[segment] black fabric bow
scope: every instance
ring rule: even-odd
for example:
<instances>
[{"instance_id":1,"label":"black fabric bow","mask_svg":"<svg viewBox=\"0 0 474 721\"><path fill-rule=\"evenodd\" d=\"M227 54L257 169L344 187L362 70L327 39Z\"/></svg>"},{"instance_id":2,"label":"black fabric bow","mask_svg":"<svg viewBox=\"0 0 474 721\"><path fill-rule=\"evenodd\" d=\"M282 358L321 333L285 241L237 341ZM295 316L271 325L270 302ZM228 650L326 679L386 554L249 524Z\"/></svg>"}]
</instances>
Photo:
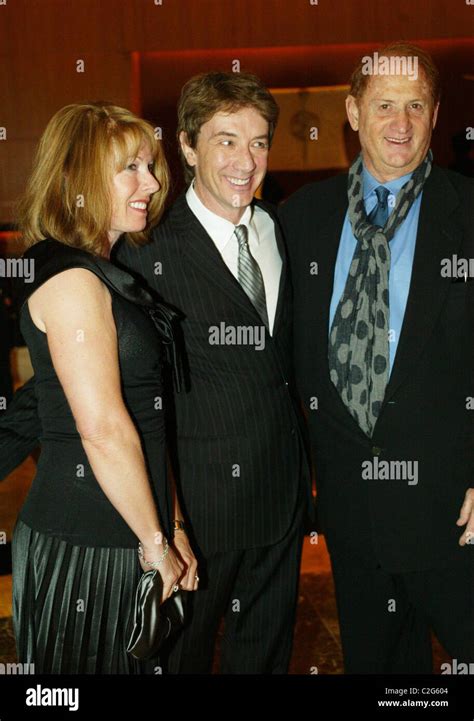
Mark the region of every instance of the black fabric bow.
<instances>
[{"instance_id":1,"label":"black fabric bow","mask_svg":"<svg viewBox=\"0 0 474 721\"><path fill-rule=\"evenodd\" d=\"M181 392L182 386L181 367L177 350L177 346L173 332L173 325L179 317L177 313L164 304L156 303L153 307L148 307L147 310L157 330L165 350L166 360L171 368L172 372L174 387L177 393Z\"/></svg>"}]
</instances>

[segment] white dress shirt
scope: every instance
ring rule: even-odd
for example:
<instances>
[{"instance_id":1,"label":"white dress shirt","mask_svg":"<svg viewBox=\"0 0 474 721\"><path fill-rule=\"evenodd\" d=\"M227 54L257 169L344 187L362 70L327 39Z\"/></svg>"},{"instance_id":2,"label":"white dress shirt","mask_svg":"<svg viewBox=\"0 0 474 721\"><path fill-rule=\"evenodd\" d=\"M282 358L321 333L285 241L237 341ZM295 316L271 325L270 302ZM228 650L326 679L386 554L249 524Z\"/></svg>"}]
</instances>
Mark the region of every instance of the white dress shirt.
<instances>
[{"instance_id":1,"label":"white dress shirt","mask_svg":"<svg viewBox=\"0 0 474 721\"><path fill-rule=\"evenodd\" d=\"M238 224L247 226L250 252L257 262L260 268L264 283L270 334L272 335L277 305L282 265L282 261L277 245L273 220L267 212L257 206L253 205L246 208ZM186 195L186 200L191 210L214 242L218 251L231 273L238 281L238 261L239 247L237 238L234 233L235 227L233 223L209 210L198 197L191 182Z\"/></svg>"}]
</instances>

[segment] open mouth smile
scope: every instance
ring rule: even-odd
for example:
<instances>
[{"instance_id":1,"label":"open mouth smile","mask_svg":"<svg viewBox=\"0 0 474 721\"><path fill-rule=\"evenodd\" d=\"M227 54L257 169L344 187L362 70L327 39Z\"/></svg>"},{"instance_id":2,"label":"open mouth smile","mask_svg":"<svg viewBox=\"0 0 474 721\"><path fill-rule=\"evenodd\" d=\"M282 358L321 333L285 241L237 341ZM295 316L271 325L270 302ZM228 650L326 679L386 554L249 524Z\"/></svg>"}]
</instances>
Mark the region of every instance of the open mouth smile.
<instances>
[{"instance_id":1,"label":"open mouth smile","mask_svg":"<svg viewBox=\"0 0 474 721\"><path fill-rule=\"evenodd\" d=\"M239 187L244 188L248 187L250 183L251 178L249 177L244 179L242 178L238 178L226 176L227 181L233 186L237 188Z\"/></svg>"},{"instance_id":2,"label":"open mouth smile","mask_svg":"<svg viewBox=\"0 0 474 721\"><path fill-rule=\"evenodd\" d=\"M135 201L129 203L129 206L133 209L146 214L147 210L147 202L141 201Z\"/></svg>"},{"instance_id":3,"label":"open mouth smile","mask_svg":"<svg viewBox=\"0 0 474 721\"><path fill-rule=\"evenodd\" d=\"M385 139L388 142L398 145L403 145L408 143L411 141L411 137L405 138L394 138L386 136Z\"/></svg>"}]
</instances>

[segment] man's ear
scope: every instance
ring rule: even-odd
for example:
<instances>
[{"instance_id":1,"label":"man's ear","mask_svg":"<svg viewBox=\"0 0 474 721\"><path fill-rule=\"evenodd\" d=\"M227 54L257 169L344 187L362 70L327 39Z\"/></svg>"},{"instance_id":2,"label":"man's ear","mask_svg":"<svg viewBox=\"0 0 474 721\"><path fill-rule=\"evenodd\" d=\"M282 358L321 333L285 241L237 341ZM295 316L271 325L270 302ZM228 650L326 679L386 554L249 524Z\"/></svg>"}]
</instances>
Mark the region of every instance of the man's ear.
<instances>
[{"instance_id":1,"label":"man's ear","mask_svg":"<svg viewBox=\"0 0 474 721\"><path fill-rule=\"evenodd\" d=\"M439 101L434 108L433 112L432 123L432 128L434 129L436 125L438 115L439 105Z\"/></svg>"},{"instance_id":2,"label":"man's ear","mask_svg":"<svg viewBox=\"0 0 474 721\"><path fill-rule=\"evenodd\" d=\"M189 144L187 135L185 131L181 131L179 135L179 140L182 152L189 166L193 167L196 163L196 155L195 151Z\"/></svg>"},{"instance_id":3,"label":"man's ear","mask_svg":"<svg viewBox=\"0 0 474 721\"><path fill-rule=\"evenodd\" d=\"M346 111L349 123L354 131L358 131L359 127L359 110L356 98L352 95L348 95L345 102L346 106Z\"/></svg>"}]
</instances>

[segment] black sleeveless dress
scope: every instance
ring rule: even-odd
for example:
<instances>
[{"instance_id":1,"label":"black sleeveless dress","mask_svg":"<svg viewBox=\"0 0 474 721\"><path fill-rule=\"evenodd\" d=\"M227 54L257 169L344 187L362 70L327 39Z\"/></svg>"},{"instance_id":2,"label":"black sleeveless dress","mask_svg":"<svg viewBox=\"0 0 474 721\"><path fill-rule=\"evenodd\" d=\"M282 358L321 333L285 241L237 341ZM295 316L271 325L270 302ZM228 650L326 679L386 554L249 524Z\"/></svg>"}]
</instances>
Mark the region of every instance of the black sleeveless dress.
<instances>
[{"instance_id":1,"label":"black sleeveless dress","mask_svg":"<svg viewBox=\"0 0 474 721\"><path fill-rule=\"evenodd\" d=\"M137 556L138 540L103 492L95 478L83 448L71 411L51 361L46 335L35 326L30 316L27 299L41 285L58 272L74 267L86 268L97 275L109 288L117 331L123 398L141 439L153 493L164 532L169 537L172 501L167 484L162 380L163 345L173 346L172 327L174 313L154 300L130 276L104 259L51 240L44 240L29 249L26 256L35 260L35 275L33 284L24 284L20 321L23 335L28 346L35 374L35 387L42 426L41 453L35 478L16 525L12 544L13 566L13 619L19 661L34 664L36 673L140 673L145 668L126 653L126 633L134 594L141 571Z\"/></svg>"}]
</instances>

